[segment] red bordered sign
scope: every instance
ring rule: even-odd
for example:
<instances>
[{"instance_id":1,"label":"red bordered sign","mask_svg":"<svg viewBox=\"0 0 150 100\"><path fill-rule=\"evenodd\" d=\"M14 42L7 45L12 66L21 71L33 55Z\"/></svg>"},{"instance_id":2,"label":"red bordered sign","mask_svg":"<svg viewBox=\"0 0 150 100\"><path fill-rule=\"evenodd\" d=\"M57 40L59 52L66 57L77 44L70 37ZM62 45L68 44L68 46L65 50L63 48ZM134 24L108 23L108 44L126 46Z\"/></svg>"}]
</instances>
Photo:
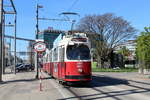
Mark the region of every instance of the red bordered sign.
<instances>
[{"instance_id":1,"label":"red bordered sign","mask_svg":"<svg viewBox=\"0 0 150 100\"><path fill-rule=\"evenodd\" d=\"M44 52L46 49L46 44L44 42L40 41L39 41L35 43L34 46L34 50L39 53Z\"/></svg>"}]
</instances>

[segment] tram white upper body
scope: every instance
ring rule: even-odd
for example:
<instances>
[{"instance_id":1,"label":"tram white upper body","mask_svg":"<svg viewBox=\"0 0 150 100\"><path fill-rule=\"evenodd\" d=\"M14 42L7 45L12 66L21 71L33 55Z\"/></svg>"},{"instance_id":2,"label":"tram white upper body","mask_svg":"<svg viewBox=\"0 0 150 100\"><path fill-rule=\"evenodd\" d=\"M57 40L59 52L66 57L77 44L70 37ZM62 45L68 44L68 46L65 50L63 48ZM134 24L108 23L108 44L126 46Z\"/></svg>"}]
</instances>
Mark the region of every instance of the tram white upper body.
<instances>
[{"instance_id":1,"label":"tram white upper body","mask_svg":"<svg viewBox=\"0 0 150 100\"><path fill-rule=\"evenodd\" d=\"M54 60L53 57L54 58L53 54L52 54L56 48L57 49L59 50L60 48L64 48L64 54L65 52L64 56L65 54L64 61L69 61L67 62L72 61L74 61L72 60L67 59L66 55L67 47L67 46L71 45L80 44L78 45L82 44L86 45L89 49L91 46L90 42L88 38L85 33L75 33L71 35L62 35L58 36L58 38L54 41L53 46L53 48L51 50L47 49L46 50L46 55L45 53L44 58L47 58L48 60L49 63L50 62L57 62L61 61L59 60L61 58L58 58L58 60ZM82 62L87 61L91 61L89 60L82 60ZM50 58L50 54L51 56L52 58ZM52 60L49 60L49 59L53 59ZM57 56L60 57L60 55ZM73 60L75 61L77 61L77 60Z\"/></svg>"}]
</instances>

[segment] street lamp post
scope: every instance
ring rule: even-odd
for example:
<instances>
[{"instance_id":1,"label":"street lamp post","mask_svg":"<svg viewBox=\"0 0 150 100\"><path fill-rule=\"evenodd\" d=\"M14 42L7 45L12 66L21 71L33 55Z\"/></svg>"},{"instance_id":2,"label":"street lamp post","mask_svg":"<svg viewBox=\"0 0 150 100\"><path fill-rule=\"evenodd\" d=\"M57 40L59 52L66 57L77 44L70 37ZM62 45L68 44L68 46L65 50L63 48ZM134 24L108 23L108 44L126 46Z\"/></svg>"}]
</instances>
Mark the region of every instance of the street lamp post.
<instances>
[{"instance_id":1,"label":"street lamp post","mask_svg":"<svg viewBox=\"0 0 150 100\"><path fill-rule=\"evenodd\" d=\"M43 8L43 7L37 4L36 13L36 39L38 39L39 27L39 8ZM39 79L39 74L38 69L39 71L38 60L38 54L39 53L35 52L35 64L36 70L36 74L35 78L38 79Z\"/></svg>"},{"instance_id":2,"label":"street lamp post","mask_svg":"<svg viewBox=\"0 0 150 100\"><path fill-rule=\"evenodd\" d=\"M2 45L2 39L3 41L2 36L2 31L3 33L2 28L2 24L3 20L2 22L3 18L2 19L3 15L3 0L0 0L0 81L2 81L2 69L3 65L2 60L2 50L3 52L2 48L3 50Z\"/></svg>"},{"instance_id":3,"label":"street lamp post","mask_svg":"<svg viewBox=\"0 0 150 100\"><path fill-rule=\"evenodd\" d=\"M17 64L16 60L17 62L16 57L16 39L17 27L16 28L17 24L16 26L17 22L17 15L15 13L15 17L14 24L15 22L14 28L15 26L14 33L14 74L16 74L16 62Z\"/></svg>"},{"instance_id":4,"label":"street lamp post","mask_svg":"<svg viewBox=\"0 0 150 100\"><path fill-rule=\"evenodd\" d=\"M38 79L39 78L38 65L38 55L36 51L35 53L35 61L36 73L36 77L34 78ZM38 34L39 30L38 27L38 5L37 3L36 16L36 39L38 39Z\"/></svg>"}]
</instances>

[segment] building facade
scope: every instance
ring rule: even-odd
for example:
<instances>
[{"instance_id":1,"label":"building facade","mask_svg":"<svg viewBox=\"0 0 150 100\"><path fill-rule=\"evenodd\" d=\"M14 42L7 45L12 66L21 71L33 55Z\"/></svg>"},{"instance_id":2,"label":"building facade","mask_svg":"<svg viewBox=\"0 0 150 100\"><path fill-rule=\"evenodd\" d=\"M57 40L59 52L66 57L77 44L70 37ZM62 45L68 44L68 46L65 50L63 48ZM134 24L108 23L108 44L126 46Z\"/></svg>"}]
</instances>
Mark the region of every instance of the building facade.
<instances>
[{"instance_id":1,"label":"building facade","mask_svg":"<svg viewBox=\"0 0 150 100\"><path fill-rule=\"evenodd\" d=\"M131 60L135 60L136 52L135 54L136 48L136 41L134 40L129 40L125 42L116 47L116 51L115 49L116 52L124 47L126 47L130 52L129 56L128 54L128 59Z\"/></svg>"},{"instance_id":2,"label":"building facade","mask_svg":"<svg viewBox=\"0 0 150 100\"><path fill-rule=\"evenodd\" d=\"M38 34L37 35L38 40L39 39L43 39L46 44L46 47L49 49L53 48L53 43L58 36L63 33L66 33L64 32L59 30L55 30L47 29L49 30L45 30L41 32Z\"/></svg>"}]
</instances>

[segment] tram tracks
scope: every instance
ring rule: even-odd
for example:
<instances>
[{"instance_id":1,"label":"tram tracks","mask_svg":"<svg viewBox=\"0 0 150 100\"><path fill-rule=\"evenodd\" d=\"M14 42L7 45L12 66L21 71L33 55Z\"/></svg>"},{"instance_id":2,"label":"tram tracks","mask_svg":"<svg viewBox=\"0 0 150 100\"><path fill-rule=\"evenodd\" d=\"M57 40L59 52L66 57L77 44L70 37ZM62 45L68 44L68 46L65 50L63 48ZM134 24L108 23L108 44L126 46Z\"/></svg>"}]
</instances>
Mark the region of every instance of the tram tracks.
<instances>
[{"instance_id":1,"label":"tram tracks","mask_svg":"<svg viewBox=\"0 0 150 100\"><path fill-rule=\"evenodd\" d=\"M141 98L145 98L145 100L149 100L150 88L147 86L150 86L149 83L143 83L144 84L148 87L146 88L145 88L139 85L142 84L142 82L138 82L136 79L136 81L132 80L128 80L117 77L113 77L105 75L101 75L95 74L93 75L93 79L90 86L84 86L76 85L78 86L63 85L59 83L59 81L52 79L57 88L57 89L61 89L59 91L63 96L63 98L59 100L83 100L100 99L107 99L116 100L120 100L124 99L129 100L137 99L137 100ZM135 84L136 83L138 84Z\"/></svg>"},{"instance_id":2,"label":"tram tracks","mask_svg":"<svg viewBox=\"0 0 150 100\"><path fill-rule=\"evenodd\" d=\"M82 86L76 87L72 87L67 88L68 91L75 95L76 98L78 98L78 100L84 100L99 99L103 99L120 100L124 99L128 100L132 100L134 99L141 100L141 98L144 98L145 100L149 100L150 88L150 87L149 83L140 82L136 80L128 80L120 78L111 77L103 75L93 75L93 80L91 84L91 86L87 87L80 87ZM141 84L145 84L146 87L142 87L144 86ZM87 92L88 91L90 92Z\"/></svg>"}]
</instances>

